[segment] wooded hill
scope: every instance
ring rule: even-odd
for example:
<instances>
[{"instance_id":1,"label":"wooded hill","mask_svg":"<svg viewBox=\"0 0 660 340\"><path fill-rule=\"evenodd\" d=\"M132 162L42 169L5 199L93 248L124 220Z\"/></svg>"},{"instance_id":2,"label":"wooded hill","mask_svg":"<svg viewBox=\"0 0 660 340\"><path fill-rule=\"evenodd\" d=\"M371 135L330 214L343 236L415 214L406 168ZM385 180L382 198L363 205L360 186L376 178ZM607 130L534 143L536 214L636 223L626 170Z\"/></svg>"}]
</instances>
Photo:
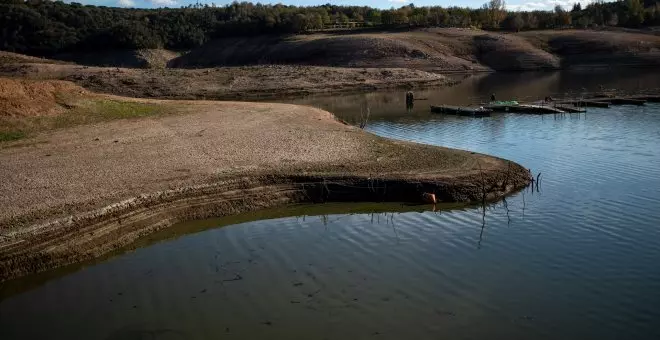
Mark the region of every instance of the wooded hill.
<instances>
[{"instance_id":1,"label":"wooded hill","mask_svg":"<svg viewBox=\"0 0 660 340\"><path fill-rule=\"evenodd\" d=\"M516 31L576 27L583 28L598 26L642 27L660 25L660 0L628 0L610 3L596 2L582 9L578 3L570 12L559 7L552 11L516 12L507 11L502 0L492 0L479 9L405 6L398 9L381 10L367 7L326 5L311 7L302 7L279 5L265 5L242 2L220 7L205 5L192 5L183 8L139 9L102 7L43 0L0 0L0 49L9 51L49 57L62 52L78 52L116 49L165 48L175 50L185 50L197 47L214 38L227 37L302 33L321 30L330 26L352 27L351 26L390 28L411 27L471 27L492 30Z\"/></svg>"}]
</instances>

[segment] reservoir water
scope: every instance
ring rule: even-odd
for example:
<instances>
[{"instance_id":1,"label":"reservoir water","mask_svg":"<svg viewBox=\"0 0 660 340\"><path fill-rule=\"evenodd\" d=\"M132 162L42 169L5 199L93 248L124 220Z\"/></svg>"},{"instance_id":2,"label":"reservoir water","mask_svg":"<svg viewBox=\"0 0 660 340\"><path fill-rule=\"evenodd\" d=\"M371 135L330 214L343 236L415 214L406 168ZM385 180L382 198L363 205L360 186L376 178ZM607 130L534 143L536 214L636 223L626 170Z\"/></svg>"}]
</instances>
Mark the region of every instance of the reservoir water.
<instances>
[{"instance_id":1,"label":"reservoir water","mask_svg":"<svg viewBox=\"0 0 660 340\"><path fill-rule=\"evenodd\" d=\"M30 286L0 300L0 339L460 339L660 339L660 104L591 109L585 114L558 116L499 114L480 119L430 114L427 105L439 103L462 104L487 99L492 92L502 99L552 96L604 88L634 89L658 86L660 75L644 73L596 78L564 73L494 75L470 77L454 87L415 92L417 97L429 99L417 102L412 111L406 110L402 91L395 91L290 100L327 109L350 122L369 112L368 131L386 137L476 151L513 160L542 175L538 191L528 189L487 207L411 206L400 204L333 204L292 207L223 219L182 224L147 246Z\"/></svg>"}]
</instances>

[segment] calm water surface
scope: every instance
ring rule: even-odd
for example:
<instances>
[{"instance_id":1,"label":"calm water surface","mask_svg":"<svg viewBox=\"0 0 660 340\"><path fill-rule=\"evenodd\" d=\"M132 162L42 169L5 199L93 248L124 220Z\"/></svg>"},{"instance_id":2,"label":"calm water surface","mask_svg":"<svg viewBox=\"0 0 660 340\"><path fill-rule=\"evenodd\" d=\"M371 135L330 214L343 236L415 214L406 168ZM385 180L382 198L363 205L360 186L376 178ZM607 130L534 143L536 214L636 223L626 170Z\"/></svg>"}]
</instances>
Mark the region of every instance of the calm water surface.
<instances>
[{"instance_id":1,"label":"calm water surface","mask_svg":"<svg viewBox=\"0 0 660 340\"><path fill-rule=\"evenodd\" d=\"M586 114L561 117L501 114L483 120L430 114L426 106L433 102L460 103L494 93L509 98L509 90L535 97L599 86L602 82L551 73L538 76L551 78L543 86L519 75L504 76L498 79L473 79L449 89L418 92L417 97L429 97L429 103L418 102L413 112L406 112L401 91L329 98L308 98L297 101L331 109L350 121L368 108L371 114L367 130L384 136L487 153L514 160L543 175L540 192L524 191L484 210L479 207L430 211L431 207L382 206L374 213L350 213L351 206L304 207L250 217L294 216L240 223L220 228L206 228L227 223L221 220L181 226L178 232L199 231L149 246L69 274L0 301L0 339L329 339L660 339L660 104L592 109ZM620 87L650 86L657 76L621 77Z\"/></svg>"}]
</instances>

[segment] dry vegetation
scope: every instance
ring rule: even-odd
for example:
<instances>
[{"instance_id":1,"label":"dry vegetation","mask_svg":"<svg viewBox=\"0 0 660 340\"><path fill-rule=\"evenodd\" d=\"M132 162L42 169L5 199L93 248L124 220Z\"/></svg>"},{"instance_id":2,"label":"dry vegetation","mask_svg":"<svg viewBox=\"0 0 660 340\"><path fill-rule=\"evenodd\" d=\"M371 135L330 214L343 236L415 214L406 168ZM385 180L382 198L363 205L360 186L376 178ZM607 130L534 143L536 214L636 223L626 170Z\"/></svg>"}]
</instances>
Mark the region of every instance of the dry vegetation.
<instances>
[{"instance_id":1,"label":"dry vegetation","mask_svg":"<svg viewBox=\"0 0 660 340\"><path fill-rule=\"evenodd\" d=\"M9 64L27 64L31 63L44 64L67 64L63 61L41 58L15 53L4 51L0 51L0 65Z\"/></svg>"},{"instance_id":2,"label":"dry vegetation","mask_svg":"<svg viewBox=\"0 0 660 340\"><path fill-rule=\"evenodd\" d=\"M82 88L69 82L61 81L34 81L18 79L0 79L0 117L5 118L12 118L51 115L62 112L69 105L64 98L66 96L77 96L85 92Z\"/></svg>"},{"instance_id":3,"label":"dry vegetation","mask_svg":"<svg viewBox=\"0 0 660 340\"><path fill-rule=\"evenodd\" d=\"M70 82L62 81L37 81L0 78L0 142L20 139L34 135L41 132L84 124L106 121L115 119L141 117L172 112L153 103L131 102L93 94Z\"/></svg>"}]
</instances>

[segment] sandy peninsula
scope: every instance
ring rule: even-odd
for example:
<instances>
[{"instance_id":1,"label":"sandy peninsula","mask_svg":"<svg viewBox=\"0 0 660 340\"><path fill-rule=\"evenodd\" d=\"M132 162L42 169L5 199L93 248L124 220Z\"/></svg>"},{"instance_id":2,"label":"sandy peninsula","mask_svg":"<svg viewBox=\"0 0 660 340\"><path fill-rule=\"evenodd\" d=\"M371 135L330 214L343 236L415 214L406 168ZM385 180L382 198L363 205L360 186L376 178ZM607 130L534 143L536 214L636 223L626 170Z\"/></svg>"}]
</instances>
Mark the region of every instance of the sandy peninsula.
<instances>
[{"instance_id":1,"label":"sandy peninsula","mask_svg":"<svg viewBox=\"0 0 660 340\"><path fill-rule=\"evenodd\" d=\"M0 281L6 280L97 257L130 243L141 237L183 220L221 216L292 203L336 201L396 201L423 202L425 193L434 193L439 201L465 202L496 198L526 186L529 182L528 170L515 163L485 155L382 138L338 121L331 113L311 107L283 104L200 101L167 101L132 99L75 91L75 85L55 85L41 82L4 80L6 86L23 86L23 95L30 95L29 89L37 85L50 90L34 91L41 109L29 111L23 108L18 112L33 112L33 116L2 116L3 126L32 127L30 134L0 144ZM44 108L52 96L54 110ZM66 96L62 89L76 96Z\"/></svg>"}]
</instances>

